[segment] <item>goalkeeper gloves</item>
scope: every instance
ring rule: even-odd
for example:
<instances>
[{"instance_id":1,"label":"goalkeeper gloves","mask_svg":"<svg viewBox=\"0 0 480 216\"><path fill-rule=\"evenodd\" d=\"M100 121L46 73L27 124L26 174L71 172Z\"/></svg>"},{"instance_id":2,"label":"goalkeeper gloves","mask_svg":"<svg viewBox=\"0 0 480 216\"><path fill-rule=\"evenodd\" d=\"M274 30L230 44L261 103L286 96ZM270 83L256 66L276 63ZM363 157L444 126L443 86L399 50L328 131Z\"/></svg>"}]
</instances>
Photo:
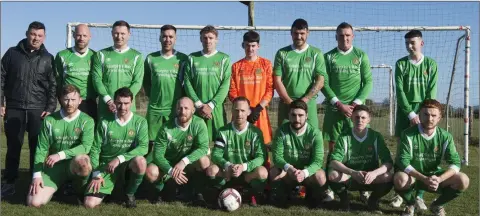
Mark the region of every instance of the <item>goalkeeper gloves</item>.
<instances>
[{"instance_id":1,"label":"goalkeeper gloves","mask_svg":"<svg viewBox=\"0 0 480 216\"><path fill-rule=\"evenodd\" d=\"M251 109L251 114L249 115L247 119L250 123L254 123L259 119L261 111L264 109L259 103L256 107L252 108Z\"/></svg>"}]
</instances>

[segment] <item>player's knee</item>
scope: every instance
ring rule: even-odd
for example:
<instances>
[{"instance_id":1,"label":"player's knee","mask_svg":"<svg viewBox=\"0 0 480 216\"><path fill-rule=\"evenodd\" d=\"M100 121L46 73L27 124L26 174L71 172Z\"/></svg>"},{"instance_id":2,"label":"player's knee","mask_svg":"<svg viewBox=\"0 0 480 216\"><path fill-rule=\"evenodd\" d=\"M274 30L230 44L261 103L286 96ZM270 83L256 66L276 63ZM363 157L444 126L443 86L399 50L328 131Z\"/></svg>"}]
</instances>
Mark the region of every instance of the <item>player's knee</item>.
<instances>
[{"instance_id":1,"label":"player's knee","mask_svg":"<svg viewBox=\"0 0 480 216\"><path fill-rule=\"evenodd\" d=\"M79 176L85 177L90 175L92 168L90 160L90 157L87 155L77 155L74 159L71 165L71 172Z\"/></svg>"},{"instance_id":2,"label":"player's knee","mask_svg":"<svg viewBox=\"0 0 480 216\"><path fill-rule=\"evenodd\" d=\"M132 168L133 172L138 174L145 173L146 167L146 159L144 157L138 156L134 158L131 165L131 170Z\"/></svg>"},{"instance_id":3,"label":"player's knee","mask_svg":"<svg viewBox=\"0 0 480 216\"><path fill-rule=\"evenodd\" d=\"M256 168L256 173L259 179L267 179L268 177L268 173L267 169L263 166L258 166L260 167Z\"/></svg>"},{"instance_id":4,"label":"player's knee","mask_svg":"<svg viewBox=\"0 0 480 216\"><path fill-rule=\"evenodd\" d=\"M158 178L160 174L157 166L153 164L151 164L147 167L145 175L147 180L151 183L155 182Z\"/></svg>"},{"instance_id":5,"label":"player's knee","mask_svg":"<svg viewBox=\"0 0 480 216\"><path fill-rule=\"evenodd\" d=\"M331 171L330 171L328 175L328 177L329 181L334 182L339 182L341 178L341 176L339 172L335 170Z\"/></svg>"},{"instance_id":6,"label":"player's knee","mask_svg":"<svg viewBox=\"0 0 480 216\"><path fill-rule=\"evenodd\" d=\"M29 200L28 205L30 207L40 208L40 207L45 204L39 199L37 198L33 198Z\"/></svg>"},{"instance_id":7,"label":"player's knee","mask_svg":"<svg viewBox=\"0 0 480 216\"><path fill-rule=\"evenodd\" d=\"M326 183L326 179L325 172L322 169L318 170L315 174L315 181L321 186L322 186Z\"/></svg>"},{"instance_id":8,"label":"player's knee","mask_svg":"<svg viewBox=\"0 0 480 216\"><path fill-rule=\"evenodd\" d=\"M211 164L210 159L206 156L201 157L198 161L199 165L198 167L200 170L198 171L202 171L207 169Z\"/></svg>"},{"instance_id":9,"label":"player's knee","mask_svg":"<svg viewBox=\"0 0 480 216\"><path fill-rule=\"evenodd\" d=\"M85 197L84 206L85 208L89 208L90 209L95 208L98 204L95 200L91 199L88 196L86 199Z\"/></svg>"},{"instance_id":10,"label":"player's knee","mask_svg":"<svg viewBox=\"0 0 480 216\"><path fill-rule=\"evenodd\" d=\"M455 189L460 190L462 191L467 189L469 185L469 177L465 174L460 172L460 173L457 174L458 178L458 187Z\"/></svg>"},{"instance_id":11,"label":"player's knee","mask_svg":"<svg viewBox=\"0 0 480 216\"><path fill-rule=\"evenodd\" d=\"M394 185L395 189L400 190L401 190L405 189L408 183L409 179L409 175L404 172L400 172L402 171L395 173L393 180L394 181Z\"/></svg>"},{"instance_id":12,"label":"player's knee","mask_svg":"<svg viewBox=\"0 0 480 216\"><path fill-rule=\"evenodd\" d=\"M209 166L206 170L206 175L209 177L214 177L218 174L219 170L219 167L217 165L213 164Z\"/></svg>"}]
</instances>

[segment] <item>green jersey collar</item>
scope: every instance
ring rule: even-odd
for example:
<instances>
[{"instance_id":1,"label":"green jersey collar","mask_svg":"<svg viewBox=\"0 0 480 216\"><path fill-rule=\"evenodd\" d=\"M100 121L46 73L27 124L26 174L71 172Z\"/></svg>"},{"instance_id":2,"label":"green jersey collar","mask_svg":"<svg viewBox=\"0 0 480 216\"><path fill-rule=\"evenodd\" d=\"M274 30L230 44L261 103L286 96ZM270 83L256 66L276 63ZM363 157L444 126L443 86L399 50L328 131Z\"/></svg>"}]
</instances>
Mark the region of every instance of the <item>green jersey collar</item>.
<instances>
[{"instance_id":1,"label":"green jersey collar","mask_svg":"<svg viewBox=\"0 0 480 216\"><path fill-rule=\"evenodd\" d=\"M178 118L175 118L175 124L180 130L185 132L186 131L187 131L193 119L193 115L192 117L188 122L186 127L179 126L181 125L179 124L178 123Z\"/></svg>"},{"instance_id":2,"label":"green jersey collar","mask_svg":"<svg viewBox=\"0 0 480 216\"><path fill-rule=\"evenodd\" d=\"M60 112L60 114L63 120L67 121L65 122L70 122L75 120L76 119L77 119L81 112L81 111L77 109L74 115L72 116L74 117L68 118L70 117L66 116L63 109L61 109Z\"/></svg>"},{"instance_id":3,"label":"green jersey collar","mask_svg":"<svg viewBox=\"0 0 480 216\"><path fill-rule=\"evenodd\" d=\"M297 134L295 129L290 126L292 125L289 125L291 131L298 137L304 135L307 130L308 125L307 121L304 126L297 131L301 132Z\"/></svg>"},{"instance_id":4,"label":"green jersey collar","mask_svg":"<svg viewBox=\"0 0 480 216\"><path fill-rule=\"evenodd\" d=\"M364 136L364 137L361 138L356 135L353 128L350 130L352 130L352 134L355 139L359 142L361 143L367 139L368 135L368 128L366 128L366 132Z\"/></svg>"},{"instance_id":5,"label":"green jersey collar","mask_svg":"<svg viewBox=\"0 0 480 216\"><path fill-rule=\"evenodd\" d=\"M78 52L75 48L75 46L74 46L72 47L71 48L72 52L79 57L83 57L87 56L89 52L89 49L88 46L86 52L82 54Z\"/></svg>"},{"instance_id":6,"label":"green jersey collar","mask_svg":"<svg viewBox=\"0 0 480 216\"><path fill-rule=\"evenodd\" d=\"M202 49L201 53L204 57L208 58L218 53L218 50L216 50L213 52L211 53L213 54L205 54Z\"/></svg>"},{"instance_id":7,"label":"green jersey collar","mask_svg":"<svg viewBox=\"0 0 480 216\"><path fill-rule=\"evenodd\" d=\"M133 112L130 112L130 114L125 122L122 123L118 117L116 113L115 115L115 119L118 124L123 127L124 126L128 124L131 120L133 117Z\"/></svg>"},{"instance_id":8,"label":"green jersey collar","mask_svg":"<svg viewBox=\"0 0 480 216\"><path fill-rule=\"evenodd\" d=\"M426 139L426 140L430 140L436 135L437 127L435 127L435 129L433 133L431 134L433 135L428 136L424 131L423 126L422 128L421 124L418 124L418 129L422 137Z\"/></svg>"},{"instance_id":9,"label":"green jersey collar","mask_svg":"<svg viewBox=\"0 0 480 216\"><path fill-rule=\"evenodd\" d=\"M112 45L112 48L115 52L120 53L124 53L126 52L131 48L128 46L123 50L118 49L113 46Z\"/></svg>"},{"instance_id":10,"label":"green jersey collar","mask_svg":"<svg viewBox=\"0 0 480 216\"><path fill-rule=\"evenodd\" d=\"M161 56L165 59L167 60L171 58L177 54L177 52L175 49L173 53L171 54L173 55L168 56L164 55L162 51L160 51Z\"/></svg>"},{"instance_id":11,"label":"green jersey collar","mask_svg":"<svg viewBox=\"0 0 480 216\"><path fill-rule=\"evenodd\" d=\"M353 44L347 51L343 51L337 47L337 51L341 54L344 55L348 55L353 49Z\"/></svg>"},{"instance_id":12,"label":"green jersey collar","mask_svg":"<svg viewBox=\"0 0 480 216\"><path fill-rule=\"evenodd\" d=\"M306 51L309 47L309 43L308 45L307 43L305 48L301 50L297 50L293 44L292 43L291 48L292 50L297 53L302 53Z\"/></svg>"},{"instance_id":13,"label":"green jersey collar","mask_svg":"<svg viewBox=\"0 0 480 216\"><path fill-rule=\"evenodd\" d=\"M245 128L240 131L236 128L233 122L231 123L232 125L232 127L237 135L240 135L246 132L248 129L250 123L247 121L246 124Z\"/></svg>"}]
</instances>

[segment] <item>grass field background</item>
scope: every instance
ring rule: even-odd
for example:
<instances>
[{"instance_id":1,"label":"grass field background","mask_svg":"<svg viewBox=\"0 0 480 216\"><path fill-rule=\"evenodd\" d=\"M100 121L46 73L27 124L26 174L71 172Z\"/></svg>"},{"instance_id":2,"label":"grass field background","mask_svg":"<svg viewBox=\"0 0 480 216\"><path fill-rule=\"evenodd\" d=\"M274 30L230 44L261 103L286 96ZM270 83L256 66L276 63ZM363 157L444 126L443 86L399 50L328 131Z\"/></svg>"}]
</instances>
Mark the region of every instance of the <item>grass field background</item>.
<instances>
[{"instance_id":1,"label":"grass field background","mask_svg":"<svg viewBox=\"0 0 480 216\"><path fill-rule=\"evenodd\" d=\"M56 194L49 204L39 209L31 208L25 206L25 199L28 189L31 177L28 173L28 141L25 139L21 155L20 172L20 176L16 183L17 193L13 196L6 199L2 198L0 212L1 215L103 215L179 215L283 215L281 216L293 215L297 216L301 214L322 215L371 215L360 202L358 198L358 193L352 192L352 212L340 212L335 209L338 204L338 198L334 201L326 205L324 209L314 210L309 209L303 206L293 206L288 209L281 209L266 205L254 208L245 205L240 209L232 213L228 213L216 210L211 210L189 206L183 203L177 202L167 204L157 205L150 204L146 197L150 196L154 188L148 184L142 184L137 193L137 199L138 207L135 209L126 209L122 205L110 203L104 203L99 208L93 209L86 209L78 205L74 197L68 197L64 196L62 191ZM472 129L474 135L469 150L470 166L463 166L461 171L467 174L470 179L470 188L457 199L447 205L446 210L448 215L479 215L479 178L478 119L476 119ZM391 153L395 154L396 147L394 138L388 135L388 129L387 125L388 117L374 118L371 123L371 127L383 133ZM392 192L382 199L381 207L386 215L399 215L401 208L392 208L388 206L388 199L393 196ZM2 171L5 167L6 143L2 122L2 130L0 136L0 160ZM462 156L463 152L463 145L460 141L463 134L463 129L459 130L458 128L451 131L456 140L457 149ZM269 111L272 122L272 130L275 131L277 124L273 125L276 121L276 113ZM428 206L437 195L426 193L425 198ZM430 212L420 212L416 215L431 215ZM323 123L323 115L319 115L319 122ZM453 121L459 121L463 122L463 119L453 119ZM140 109L140 114L145 114Z\"/></svg>"}]
</instances>

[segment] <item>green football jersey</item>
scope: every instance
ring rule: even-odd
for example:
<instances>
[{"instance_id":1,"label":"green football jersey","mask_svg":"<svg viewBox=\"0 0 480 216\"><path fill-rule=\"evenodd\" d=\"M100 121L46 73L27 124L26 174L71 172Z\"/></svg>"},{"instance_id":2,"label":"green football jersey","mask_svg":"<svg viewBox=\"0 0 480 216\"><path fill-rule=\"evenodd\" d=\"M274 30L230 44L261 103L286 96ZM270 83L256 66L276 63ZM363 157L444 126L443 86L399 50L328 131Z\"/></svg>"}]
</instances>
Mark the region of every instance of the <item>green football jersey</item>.
<instances>
[{"instance_id":1,"label":"green football jersey","mask_svg":"<svg viewBox=\"0 0 480 216\"><path fill-rule=\"evenodd\" d=\"M207 132L207 127L204 121L200 118L196 116L193 116L188 126L183 128L178 124L176 118L170 120L163 126L159 132L159 134L154 142L154 158L153 162L160 168L162 172L170 174L170 171L175 164L182 160L187 164L193 163L208 153L209 147L209 141L208 136L205 136Z\"/></svg>"},{"instance_id":2,"label":"green football jersey","mask_svg":"<svg viewBox=\"0 0 480 216\"><path fill-rule=\"evenodd\" d=\"M185 65L188 60L187 55L176 51L172 56L166 57L161 54L161 50L148 55L145 60L145 66L144 64L145 73L143 82L143 86L146 94L149 98L148 110L155 112L160 112L162 116L169 116L175 108L175 104L178 99L185 95L183 85L184 73Z\"/></svg>"},{"instance_id":3,"label":"green football jersey","mask_svg":"<svg viewBox=\"0 0 480 216\"><path fill-rule=\"evenodd\" d=\"M196 108L200 104L204 104L209 103L212 107L221 106L227 97L230 85L231 70L230 57L225 53L217 51L209 55L204 54L202 50L198 52L195 52L189 55L185 75L185 86L186 94L194 101ZM221 115L220 113L215 115Z\"/></svg>"},{"instance_id":4,"label":"green football jersey","mask_svg":"<svg viewBox=\"0 0 480 216\"><path fill-rule=\"evenodd\" d=\"M317 128L313 128L309 123L306 123L304 132L300 134L297 134L291 129L289 121L279 127L276 132L273 141L271 149L272 149L273 161L276 167L286 169L291 165L298 169L303 169L307 171L309 175L307 177L312 175L322 168L324 154L323 139L321 131Z\"/></svg>"},{"instance_id":5,"label":"green football jersey","mask_svg":"<svg viewBox=\"0 0 480 216\"><path fill-rule=\"evenodd\" d=\"M143 156L147 154L148 150L148 128L146 119L132 112L130 118L125 122L120 122L116 115L109 116L105 116L98 122L96 130L94 143L91 149L90 154L92 166L94 170L93 177L103 173L107 164L114 159L118 158L121 164L122 163L129 160L137 156Z\"/></svg>"},{"instance_id":6,"label":"green football jersey","mask_svg":"<svg viewBox=\"0 0 480 216\"><path fill-rule=\"evenodd\" d=\"M322 91L328 101L333 105L338 101L344 104L350 104L354 102L357 104L363 104L372 90L373 85L369 59L367 54L359 48L352 46L348 51L344 52L336 48L335 48L328 52L324 56L327 74L325 77L325 82Z\"/></svg>"},{"instance_id":7,"label":"green football jersey","mask_svg":"<svg viewBox=\"0 0 480 216\"><path fill-rule=\"evenodd\" d=\"M87 49L85 53L81 54L76 51L74 47L62 50L58 53L55 58L55 69L57 85L57 94L60 95L62 91L63 86L70 84L78 87L80 91L80 95L82 99L96 99L96 94L95 90L93 86L91 70L93 56L96 52L91 49Z\"/></svg>"},{"instance_id":8,"label":"green football jersey","mask_svg":"<svg viewBox=\"0 0 480 216\"><path fill-rule=\"evenodd\" d=\"M76 114L71 118L66 117L62 109L49 115L43 120L38 139L38 144L36 148L34 164L34 172L38 172L42 171L46 158L50 155L55 153L59 154L61 159L70 159L78 155L89 153L93 143L94 137L94 122L92 118L79 110L77 110Z\"/></svg>"},{"instance_id":9,"label":"green football jersey","mask_svg":"<svg viewBox=\"0 0 480 216\"><path fill-rule=\"evenodd\" d=\"M412 170L412 168L425 175L431 175L442 168L440 166L443 159L449 166L449 167L459 172L461 164L460 158L454 143L453 136L445 130L437 126L433 134L429 136L424 133L421 124L418 124L407 129L402 133L400 143L397 150L396 167L401 171L407 171Z\"/></svg>"},{"instance_id":10,"label":"green football jersey","mask_svg":"<svg viewBox=\"0 0 480 216\"><path fill-rule=\"evenodd\" d=\"M263 135L259 128L247 122L246 127L240 131L236 129L233 123L230 123L221 128L215 139L215 144L212 153L212 161L221 168L225 168L232 164L243 164L247 169L243 171L249 172L253 171L256 167L262 166L265 161L266 155L266 151L263 139Z\"/></svg>"},{"instance_id":11,"label":"green football jersey","mask_svg":"<svg viewBox=\"0 0 480 216\"><path fill-rule=\"evenodd\" d=\"M140 90L142 85L144 74L144 65L141 53L131 48L120 51L112 47L108 47L99 51L94 55L93 62L93 76L92 76L95 89L98 94L102 99L99 103L100 118L106 112L108 112L106 102L113 98L115 91L123 87L128 87L132 92L134 96L134 100L132 102L131 110L135 112L135 96Z\"/></svg>"},{"instance_id":12,"label":"green football jersey","mask_svg":"<svg viewBox=\"0 0 480 216\"><path fill-rule=\"evenodd\" d=\"M383 136L378 132L372 129L367 128L367 133L362 139L354 134L353 129L343 132L337 140L335 144L334 150L331 155L331 161L334 160L338 161L344 164L345 166L358 171L372 171L380 167L381 164L389 163L393 165L393 161L389 149L386 147Z\"/></svg>"},{"instance_id":13,"label":"green football jersey","mask_svg":"<svg viewBox=\"0 0 480 216\"><path fill-rule=\"evenodd\" d=\"M396 61L395 73L396 91L398 106L405 115L412 113L412 103L420 103L427 99L436 99L438 74L437 67L437 63L431 58L424 56L422 58L419 62L415 64L410 61L408 55Z\"/></svg>"},{"instance_id":14,"label":"green football jersey","mask_svg":"<svg viewBox=\"0 0 480 216\"><path fill-rule=\"evenodd\" d=\"M326 72L324 57L320 49L319 49L308 44L305 49L301 51L296 50L292 44L277 51L274 62L274 66L273 70L274 76L280 76L288 94L293 100L298 99L306 95L313 85L317 76L325 76Z\"/></svg>"}]
</instances>

